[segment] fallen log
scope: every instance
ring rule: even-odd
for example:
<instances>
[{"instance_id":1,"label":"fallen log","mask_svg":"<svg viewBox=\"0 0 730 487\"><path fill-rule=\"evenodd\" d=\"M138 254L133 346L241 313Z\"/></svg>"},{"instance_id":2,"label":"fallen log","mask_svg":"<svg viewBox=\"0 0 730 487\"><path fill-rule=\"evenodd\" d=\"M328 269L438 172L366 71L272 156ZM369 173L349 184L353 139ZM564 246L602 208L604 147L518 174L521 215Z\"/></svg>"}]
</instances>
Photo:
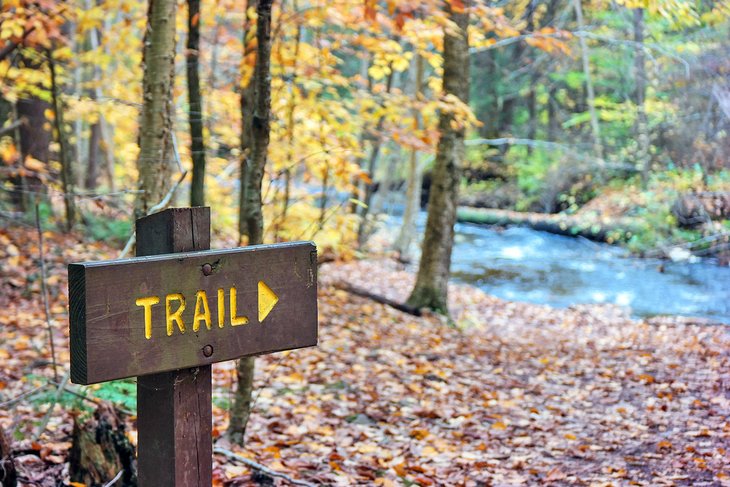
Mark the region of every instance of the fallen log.
<instances>
[{"instance_id":1,"label":"fallen log","mask_svg":"<svg viewBox=\"0 0 730 487\"><path fill-rule=\"evenodd\" d=\"M416 316L421 316L422 314L421 309L402 303L395 301L383 296L377 295L358 287L353 286L347 283L339 282L334 284L335 288L340 289L356 296L363 297L388 306L400 311Z\"/></svg>"},{"instance_id":2,"label":"fallen log","mask_svg":"<svg viewBox=\"0 0 730 487\"><path fill-rule=\"evenodd\" d=\"M605 221L596 216L592 218L587 215L546 214L482 208L460 207L457 211L457 221L461 223L469 223L500 226L523 226L538 230L560 235L575 237L579 236L595 241L612 243L626 241L637 232L637 226L634 222L625 219L621 220Z\"/></svg>"}]
</instances>

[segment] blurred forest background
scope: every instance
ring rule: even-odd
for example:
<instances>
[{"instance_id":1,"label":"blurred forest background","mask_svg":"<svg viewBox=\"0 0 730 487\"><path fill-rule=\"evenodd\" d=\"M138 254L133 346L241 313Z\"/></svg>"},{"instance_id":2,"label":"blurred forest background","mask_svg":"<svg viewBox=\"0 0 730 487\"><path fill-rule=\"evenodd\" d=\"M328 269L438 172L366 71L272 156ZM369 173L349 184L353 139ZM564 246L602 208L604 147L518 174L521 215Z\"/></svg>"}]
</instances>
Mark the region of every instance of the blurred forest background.
<instances>
[{"instance_id":1,"label":"blurred forest background","mask_svg":"<svg viewBox=\"0 0 730 487\"><path fill-rule=\"evenodd\" d=\"M666 245L703 240L694 250L716 254L728 246L714 237L728 232L730 174L728 168L730 108L727 1L646 0L605 1L527 0L475 4L469 25L470 107L441 92L443 29L450 22L438 2L323 2L289 0L273 5L271 59L271 140L264 182L265 240L315 239L322 248L346 256L365 243L388 197L370 198L396 191L426 203L438 133L438 112L451 110L467 128L467 151L460 186L461 205L579 217L566 222L572 233L599 235L601 240L626 242L634 252L654 252ZM34 203L39 200L43 221L82 228L91 238L125 243L131 232L131 209L138 187L138 127L142 97L142 46L147 16L145 4L127 0L41 1L4 1L0 13L1 133L0 210L4 219L32 218ZM213 206L215 231L236 240L242 147L242 97L250 87L255 62L254 1L194 0L177 2L174 95L174 162L166 175L175 186L172 203L188 204L194 161L204 166L205 198L195 201ZM461 220L512 223L520 214L460 212ZM412 237L407 233L397 244L402 254L412 252Z\"/></svg>"},{"instance_id":2,"label":"blurred forest background","mask_svg":"<svg viewBox=\"0 0 730 487\"><path fill-rule=\"evenodd\" d=\"M730 5L727 0L322 1L318 0L3 0L0 7L0 299L7 312L0 316L0 418L10 443L0 434L1 481L9 482L14 455L22 475L36 485L58 485L58 478L102 485L124 469L124 485L132 485L137 394L134 379L76 388L58 375L68 364L66 263L132 255L134 219L170 206L211 206L215 247L314 239L320 253L320 342L317 348L288 353L215 365L214 377L215 486L256 481L229 446L272 467L320 483L399 485L476 485L494 480L518 483L633 481L644 485L728 482L727 332L729 275L730 249ZM102 438L98 428L116 430L124 448L104 467L81 465ZM454 222L496 225L497 229L463 225L454 231Z\"/></svg>"}]
</instances>

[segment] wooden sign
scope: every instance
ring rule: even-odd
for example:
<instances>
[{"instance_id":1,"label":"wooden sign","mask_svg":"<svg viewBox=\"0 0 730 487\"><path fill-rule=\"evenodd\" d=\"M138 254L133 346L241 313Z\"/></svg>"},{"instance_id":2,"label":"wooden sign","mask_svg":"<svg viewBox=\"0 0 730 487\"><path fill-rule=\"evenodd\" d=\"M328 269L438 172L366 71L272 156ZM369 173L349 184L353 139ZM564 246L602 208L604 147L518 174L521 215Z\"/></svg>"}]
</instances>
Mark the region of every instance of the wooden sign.
<instances>
[{"instance_id":1,"label":"wooden sign","mask_svg":"<svg viewBox=\"0 0 730 487\"><path fill-rule=\"evenodd\" d=\"M137 258L69 265L71 377L75 383L88 384L137 375L138 477L140 487L199 487L212 485L212 410L211 363L245 356L317 345L317 270L316 247L310 242L291 243L216 251L210 251L210 209L202 208L171 208L136 221Z\"/></svg>"},{"instance_id":2,"label":"wooden sign","mask_svg":"<svg viewBox=\"0 0 730 487\"><path fill-rule=\"evenodd\" d=\"M212 251L206 251L73 264L69 264L71 378L74 383L88 384L208 364L252 355L317 345L317 279L316 248L310 241Z\"/></svg>"}]
</instances>

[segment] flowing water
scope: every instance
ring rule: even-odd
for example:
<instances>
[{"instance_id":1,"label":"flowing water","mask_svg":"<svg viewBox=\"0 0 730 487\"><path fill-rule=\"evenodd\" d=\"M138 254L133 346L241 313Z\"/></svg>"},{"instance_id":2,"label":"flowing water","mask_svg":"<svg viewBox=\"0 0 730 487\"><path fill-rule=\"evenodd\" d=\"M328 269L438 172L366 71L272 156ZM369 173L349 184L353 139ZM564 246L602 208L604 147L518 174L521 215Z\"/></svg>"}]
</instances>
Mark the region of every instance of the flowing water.
<instances>
[{"instance_id":1,"label":"flowing water","mask_svg":"<svg viewBox=\"0 0 730 487\"><path fill-rule=\"evenodd\" d=\"M466 224L457 224L455 242L452 258L452 278L456 281L476 285L488 293L509 300L530 302L560 307L589 303L611 303L630 307L634 316L677 315L701 317L730 324L730 268L718 266L708 261L690 263L632 257L626 250L606 244L600 244L580 238L570 238L518 227L504 229ZM426 216L422 213L419 219L419 231L423 231Z\"/></svg>"}]
</instances>

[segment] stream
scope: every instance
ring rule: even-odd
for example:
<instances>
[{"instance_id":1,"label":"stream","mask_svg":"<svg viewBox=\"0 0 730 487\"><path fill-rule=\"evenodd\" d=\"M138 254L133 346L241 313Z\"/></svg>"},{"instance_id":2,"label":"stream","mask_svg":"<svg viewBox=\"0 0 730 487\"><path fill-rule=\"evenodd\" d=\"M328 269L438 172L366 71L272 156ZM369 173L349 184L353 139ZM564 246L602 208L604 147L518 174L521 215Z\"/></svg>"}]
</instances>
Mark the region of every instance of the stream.
<instances>
[{"instance_id":1,"label":"stream","mask_svg":"<svg viewBox=\"0 0 730 487\"><path fill-rule=\"evenodd\" d=\"M451 271L453 280L477 286L488 293L507 300L532 302L557 307L593 303L610 303L630 307L634 316L677 315L699 317L730 324L730 267L720 267L708 261L690 263L632 257L628 251L619 247L517 227L503 229L467 224L457 224ZM426 215L422 212L418 219L418 231L423 232ZM400 224L400 217L391 217L391 222L397 229Z\"/></svg>"}]
</instances>

